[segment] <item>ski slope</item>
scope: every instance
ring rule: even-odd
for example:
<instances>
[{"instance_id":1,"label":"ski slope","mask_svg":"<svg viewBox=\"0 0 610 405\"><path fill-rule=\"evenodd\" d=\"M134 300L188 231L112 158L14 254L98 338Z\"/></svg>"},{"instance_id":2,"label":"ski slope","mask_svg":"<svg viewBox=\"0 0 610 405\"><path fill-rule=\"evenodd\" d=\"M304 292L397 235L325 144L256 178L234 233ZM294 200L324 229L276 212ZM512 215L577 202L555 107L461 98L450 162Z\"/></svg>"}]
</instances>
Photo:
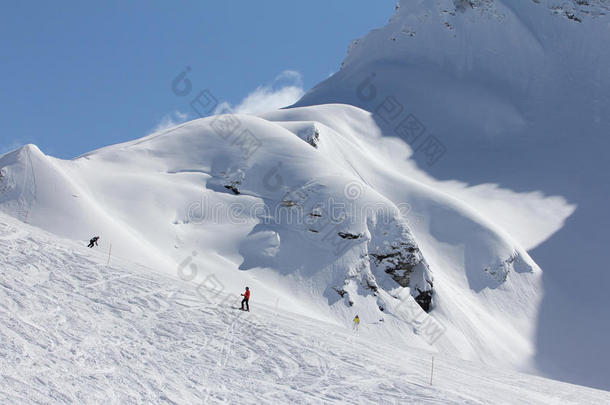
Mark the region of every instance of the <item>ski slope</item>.
<instances>
[{"instance_id":1,"label":"ski slope","mask_svg":"<svg viewBox=\"0 0 610 405\"><path fill-rule=\"evenodd\" d=\"M434 356L434 375L430 386L432 353L404 345L396 346L372 338L378 325L365 318L359 332L352 332L349 323L328 323L284 310L282 301L268 306L257 302L257 290L253 290L252 312L245 313L232 308L239 302L238 290L197 289L193 284L161 275L156 271L135 263L114 258L108 266L106 252L62 239L0 213L0 251L2 255L0 294L0 399L3 404L41 403L73 404L84 403L233 403L256 404L299 403L478 404L483 403L598 404L610 402L610 393L512 372L502 371L438 354Z\"/></svg>"}]
</instances>

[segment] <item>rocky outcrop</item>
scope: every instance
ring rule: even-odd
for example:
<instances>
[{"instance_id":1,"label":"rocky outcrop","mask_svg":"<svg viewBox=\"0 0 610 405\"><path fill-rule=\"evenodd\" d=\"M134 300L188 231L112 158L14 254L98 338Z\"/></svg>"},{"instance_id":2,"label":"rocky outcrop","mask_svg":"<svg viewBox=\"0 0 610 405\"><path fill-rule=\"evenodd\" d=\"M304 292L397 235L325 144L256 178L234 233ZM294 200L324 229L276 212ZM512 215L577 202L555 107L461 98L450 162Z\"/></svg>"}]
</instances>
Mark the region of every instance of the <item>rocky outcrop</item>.
<instances>
[{"instance_id":1,"label":"rocky outcrop","mask_svg":"<svg viewBox=\"0 0 610 405\"><path fill-rule=\"evenodd\" d=\"M207 187L217 191L230 190L234 195L240 195L241 193L239 188L245 179L245 170L238 168L231 168L220 172L218 177L214 177L208 181Z\"/></svg>"},{"instance_id":2,"label":"rocky outcrop","mask_svg":"<svg viewBox=\"0 0 610 405\"><path fill-rule=\"evenodd\" d=\"M397 218L395 223L384 227L381 235L377 235L373 238L369 247L369 258L372 272L378 280L384 275L403 288L409 288L412 295L420 306L426 311L430 311L433 306L433 298L434 292L431 272L418 246L406 225L406 224ZM388 290L391 285L383 284Z\"/></svg>"},{"instance_id":3,"label":"rocky outcrop","mask_svg":"<svg viewBox=\"0 0 610 405\"><path fill-rule=\"evenodd\" d=\"M341 238L345 239L349 239L352 240L361 238L363 236L361 233L357 234L355 234L347 232L338 232L338 234Z\"/></svg>"},{"instance_id":4,"label":"rocky outcrop","mask_svg":"<svg viewBox=\"0 0 610 405\"><path fill-rule=\"evenodd\" d=\"M515 252L505 260L499 260L496 264L484 268L483 270L499 284L504 283L507 279L511 271L515 271L519 273L533 272L533 268L531 266L524 262L520 255L516 252Z\"/></svg>"},{"instance_id":5,"label":"rocky outcrop","mask_svg":"<svg viewBox=\"0 0 610 405\"><path fill-rule=\"evenodd\" d=\"M421 257L417 253L420 249L407 243L400 242L392 246L388 249L377 253L369 253L374 260L376 265L381 268L394 279L397 283L403 287L409 287L410 275L413 271L416 265L421 262Z\"/></svg>"},{"instance_id":6,"label":"rocky outcrop","mask_svg":"<svg viewBox=\"0 0 610 405\"><path fill-rule=\"evenodd\" d=\"M317 148L320 140L320 132L318 128L314 125L313 125L298 133L299 137L309 144L315 148Z\"/></svg>"}]
</instances>

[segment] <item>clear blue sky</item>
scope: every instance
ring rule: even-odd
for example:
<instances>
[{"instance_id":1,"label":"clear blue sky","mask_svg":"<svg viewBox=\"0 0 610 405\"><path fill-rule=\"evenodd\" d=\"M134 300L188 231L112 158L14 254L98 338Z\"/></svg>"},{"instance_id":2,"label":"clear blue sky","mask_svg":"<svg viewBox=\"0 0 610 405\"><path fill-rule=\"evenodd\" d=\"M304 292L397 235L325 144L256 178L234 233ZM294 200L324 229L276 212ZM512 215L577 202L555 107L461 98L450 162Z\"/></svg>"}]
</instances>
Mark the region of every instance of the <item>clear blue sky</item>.
<instances>
[{"instance_id":1,"label":"clear blue sky","mask_svg":"<svg viewBox=\"0 0 610 405\"><path fill-rule=\"evenodd\" d=\"M364 35L370 30L385 24L393 12L395 2L391 0L324 0L290 1L283 0L239 1L218 0L214 1L85 1L39 2L26 1L4 2L0 19L0 81L0 151L27 143L36 143L45 153L62 158L71 158L99 147L144 136L172 111L189 111L189 100L176 96L171 90L171 82L186 66L190 66L194 90L209 88L220 99L235 104L258 86L268 83L284 70L295 70L302 74L306 90L338 70L351 40Z\"/></svg>"}]
</instances>

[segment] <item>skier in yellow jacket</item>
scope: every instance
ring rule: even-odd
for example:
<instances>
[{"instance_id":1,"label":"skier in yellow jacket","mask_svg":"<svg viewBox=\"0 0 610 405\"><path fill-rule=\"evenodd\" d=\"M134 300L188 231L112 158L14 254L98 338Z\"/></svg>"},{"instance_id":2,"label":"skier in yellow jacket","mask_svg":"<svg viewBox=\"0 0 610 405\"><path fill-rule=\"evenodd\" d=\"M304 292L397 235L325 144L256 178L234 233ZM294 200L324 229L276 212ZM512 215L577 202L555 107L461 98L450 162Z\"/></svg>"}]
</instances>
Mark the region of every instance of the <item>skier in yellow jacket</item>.
<instances>
[{"instance_id":1,"label":"skier in yellow jacket","mask_svg":"<svg viewBox=\"0 0 610 405\"><path fill-rule=\"evenodd\" d=\"M356 315L353 320L354 324L353 326L353 330L357 331L359 327L360 321L360 319L358 315Z\"/></svg>"}]
</instances>

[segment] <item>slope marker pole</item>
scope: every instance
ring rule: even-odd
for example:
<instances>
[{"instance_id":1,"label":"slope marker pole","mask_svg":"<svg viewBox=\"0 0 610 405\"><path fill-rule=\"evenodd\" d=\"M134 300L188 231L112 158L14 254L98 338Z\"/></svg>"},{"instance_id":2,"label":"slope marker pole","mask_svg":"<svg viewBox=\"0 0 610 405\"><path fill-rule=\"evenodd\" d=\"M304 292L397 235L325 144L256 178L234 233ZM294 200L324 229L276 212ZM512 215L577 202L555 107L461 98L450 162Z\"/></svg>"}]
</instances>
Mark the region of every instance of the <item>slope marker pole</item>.
<instances>
[{"instance_id":1,"label":"slope marker pole","mask_svg":"<svg viewBox=\"0 0 610 405\"><path fill-rule=\"evenodd\" d=\"M432 356L431 369L430 381L430 385L432 385L433 378L434 364L434 356Z\"/></svg>"}]
</instances>

